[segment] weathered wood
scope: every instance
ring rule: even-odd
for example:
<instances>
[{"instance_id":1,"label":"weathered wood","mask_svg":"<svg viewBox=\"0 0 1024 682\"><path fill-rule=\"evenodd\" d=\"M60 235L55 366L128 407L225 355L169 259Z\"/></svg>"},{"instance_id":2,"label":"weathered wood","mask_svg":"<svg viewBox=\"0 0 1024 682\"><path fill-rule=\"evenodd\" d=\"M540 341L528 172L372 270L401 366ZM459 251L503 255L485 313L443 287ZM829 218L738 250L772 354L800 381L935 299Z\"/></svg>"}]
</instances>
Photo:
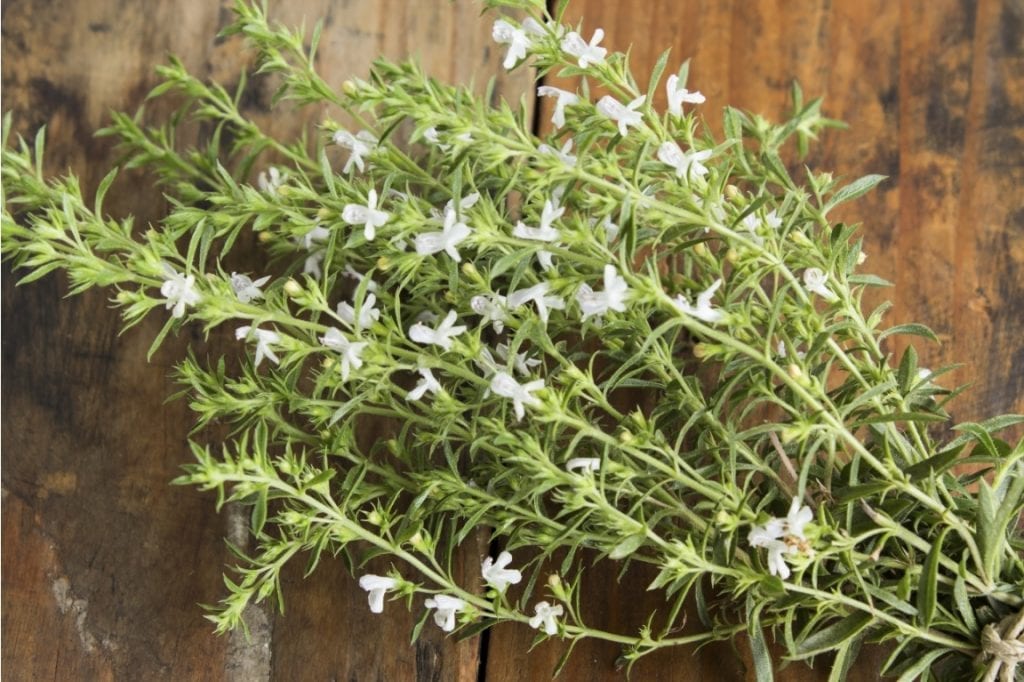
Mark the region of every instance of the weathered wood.
<instances>
[{"instance_id":1,"label":"weathered wood","mask_svg":"<svg viewBox=\"0 0 1024 682\"><path fill-rule=\"evenodd\" d=\"M183 403L162 404L172 388L165 375L191 337L170 341L147 366L144 353L159 321L118 337L118 320L99 291L65 304L60 276L17 291L5 267L3 363L3 667L10 679L476 679L479 641L453 644L428 627L420 645L407 646L412 619L397 602L375 619L365 611L365 596L337 563L327 562L307 581L297 565L286 576L287 614L255 613L253 642L213 637L196 604L216 600L230 519L214 514L210 497L166 485L189 456L184 441L192 419ZM1024 200L1024 8L1015 0L892 2L884 0L649 0L573 0L570 21L585 16L585 34L602 25L610 48L632 48L633 70L642 76L667 46L676 60L692 56L691 83L709 97L702 110L715 124L725 103L781 118L786 109L789 85L797 77L809 96L826 95L826 113L850 122L851 131L826 135L807 163L849 177L876 171L890 175L888 183L841 214L863 223L872 270L896 283L891 323L918 320L932 325L946 341L941 348L920 348L928 366L967 362L954 378L979 385L953 406L958 419L1024 409ZM232 84L247 58L238 41L213 39L228 18L227 3L155 1L137 7L112 0L63 0L45 4L8 0L3 7L3 90L21 132L48 123L51 173L71 167L92 189L114 159L109 141L90 137L111 109L134 109L155 81L151 67L173 51L195 72ZM364 71L373 56L416 53L433 75L458 82L499 73L501 53L489 41L489 23L472 3L305 0L273 7L274 16L287 24L326 19L319 66L332 84ZM632 570L619 585L614 568L601 567L587 578L587 609L593 625L629 633L661 599L642 590L650 576ZM748 655L742 642L652 655L634 668L635 680L742 679ZM488 637L487 680L546 679L561 652L560 642L548 642L527 653L533 630L501 625ZM144 176L122 179L107 201L113 213L156 219L165 207ZM584 641L570 660L563 679L615 679L616 647ZM246 112L275 135L288 135L327 113L311 109L295 116L266 113L267 97L255 97ZM824 660L813 672L796 664L779 673L783 680L825 679ZM524 71L498 81L511 100L528 90ZM874 679L878 658L861 663L851 679ZM463 555L467 580L477 572L478 546Z\"/></svg>"},{"instance_id":2,"label":"weathered wood","mask_svg":"<svg viewBox=\"0 0 1024 682\"><path fill-rule=\"evenodd\" d=\"M165 378L187 343L202 343L197 331L168 342L148 365L144 353L162 322L154 318L123 336L102 291L63 303L64 279L59 275L22 289L13 288L16 278L5 267L3 311L4 542L3 667L9 679L235 679L476 680L479 643L476 638L458 644L429 627L415 647L408 645L413 619L400 603L389 606L386 617L370 618L364 594L336 561L325 560L312 579L302 580L302 565L293 566L284 580L289 609L283 617L259 610L249 615L254 639L214 637L197 603L212 603L223 594L219 574L228 557L221 537L245 538L232 515L216 516L210 496L167 485L190 457L185 440L193 420L184 402L163 404L175 387ZM229 2L152 2L137 6L111 0L66 0L45 5L11 0L3 9L3 83L5 108L13 110L18 132L31 134L44 122L48 127L48 173L72 169L90 193L116 159L109 139L96 140L91 133L106 124L109 109L134 110L157 80L152 68L170 53L180 55L191 72L232 85L249 58L239 39L216 39L216 32L230 20ZM364 75L372 58L417 55L439 79L484 84L493 74L514 99L527 87L528 71L505 76L490 39L490 25L473 2L331 2L313 0L272 6L272 17L290 26L325 19L318 66L328 81L339 86L346 77ZM156 221L166 208L150 178L136 174L120 179L106 202L112 213ZM314 108L292 114L268 111L270 89L264 87L245 100L245 113L275 136L291 136L329 112ZM476 579L483 547L466 547L466 584ZM232 351L232 341L216 336L206 348L210 354Z\"/></svg>"}]
</instances>

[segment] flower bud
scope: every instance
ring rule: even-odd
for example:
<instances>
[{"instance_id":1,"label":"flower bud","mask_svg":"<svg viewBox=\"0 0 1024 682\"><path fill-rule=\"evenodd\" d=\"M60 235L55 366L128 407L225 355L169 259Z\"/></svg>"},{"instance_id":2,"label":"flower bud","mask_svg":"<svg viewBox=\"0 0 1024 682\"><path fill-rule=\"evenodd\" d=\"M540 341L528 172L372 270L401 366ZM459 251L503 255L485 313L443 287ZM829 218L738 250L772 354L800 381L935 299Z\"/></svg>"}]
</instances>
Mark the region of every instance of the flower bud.
<instances>
[{"instance_id":1,"label":"flower bud","mask_svg":"<svg viewBox=\"0 0 1024 682\"><path fill-rule=\"evenodd\" d=\"M327 220L331 215L331 210L326 207L321 207L317 212L317 218L320 220Z\"/></svg>"},{"instance_id":2,"label":"flower bud","mask_svg":"<svg viewBox=\"0 0 1024 682\"><path fill-rule=\"evenodd\" d=\"M445 301L452 304L457 303L458 299L457 295L453 291L449 290L445 292L444 297Z\"/></svg>"},{"instance_id":3,"label":"flower bud","mask_svg":"<svg viewBox=\"0 0 1024 682\"><path fill-rule=\"evenodd\" d=\"M862 251L858 254L857 263L859 265L861 265L867 260L868 256L866 252Z\"/></svg>"},{"instance_id":4,"label":"flower bud","mask_svg":"<svg viewBox=\"0 0 1024 682\"><path fill-rule=\"evenodd\" d=\"M285 284L283 288L285 292L288 296L293 298L303 294L303 287L295 280L290 278Z\"/></svg>"},{"instance_id":5,"label":"flower bud","mask_svg":"<svg viewBox=\"0 0 1024 682\"><path fill-rule=\"evenodd\" d=\"M386 271L391 268L392 263L390 259L386 256L381 256L377 262L377 269L382 272Z\"/></svg>"},{"instance_id":6,"label":"flower bud","mask_svg":"<svg viewBox=\"0 0 1024 682\"><path fill-rule=\"evenodd\" d=\"M121 304L127 304L131 302L133 295L130 291L121 290L116 296L116 301Z\"/></svg>"},{"instance_id":7,"label":"flower bud","mask_svg":"<svg viewBox=\"0 0 1024 682\"><path fill-rule=\"evenodd\" d=\"M699 242L693 247L693 251L696 255L701 257L705 256L708 252L707 248L704 242Z\"/></svg>"},{"instance_id":8,"label":"flower bud","mask_svg":"<svg viewBox=\"0 0 1024 682\"><path fill-rule=\"evenodd\" d=\"M707 344L702 342L696 344L693 348L693 355L698 359L703 359L709 357L712 353L712 348Z\"/></svg>"},{"instance_id":9,"label":"flower bud","mask_svg":"<svg viewBox=\"0 0 1024 682\"><path fill-rule=\"evenodd\" d=\"M379 527L381 526L384 520L383 517L377 509L373 509L366 517L366 521L371 525Z\"/></svg>"},{"instance_id":10,"label":"flower bud","mask_svg":"<svg viewBox=\"0 0 1024 682\"><path fill-rule=\"evenodd\" d=\"M792 379L796 380L800 380L804 375L802 369L798 365L794 363L790 363L787 367L787 373Z\"/></svg>"},{"instance_id":11,"label":"flower bud","mask_svg":"<svg viewBox=\"0 0 1024 682\"><path fill-rule=\"evenodd\" d=\"M342 86L342 90L346 95L350 96L354 96L358 91L358 87L354 80L348 79L343 82Z\"/></svg>"},{"instance_id":12,"label":"flower bud","mask_svg":"<svg viewBox=\"0 0 1024 682\"><path fill-rule=\"evenodd\" d=\"M328 369L334 366L336 362L333 357L326 357L322 360L321 364L323 368Z\"/></svg>"},{"instance_id":13,"label":"flower bud","mask_svg":"<svg viewBox=\"0 0 1024 682\"><path fill-rule=\"evenodd\" d=\"M562 601L566 601L567 597L563 582L558 574L550 574L547 580L547 584L553 596Z\"/></svg>"},{"instance_id":14,"label":"flower bud","mask_svg":"<svg viewBox=\"0 0 1024 682\"><path fill-rule=\"evenodd\" d=\"M727 198L731 200L735 200L738 198L742 197L742 194L738 188L735 185L730 184L726 185L724 193Z\"/></svg>"},{"instance_id":15,"label":"flower bud","mask_svg":"<svg viewBox=\"0 0 1024 682\"><path fill-rule=\"evenodd\" d=\"M266 243L270 241L273 237L272 233L265 230L258 233L258 241L261 243Z\"/></svg>"},{"instance_id":16,"label":"flower bud","mask_svg":"<svg viewBox=\"0 0 1024 682\"><path fill-rule=\"evenodd\" d=\"M634 438L633 434L627 429L624 429L619 435L619 440L624 444L628 444L633 442Z\"/></svg>"},{"instance_id":17,"label":"flower bud","mask_svg":"<svg viewBox=\"0 0 1024 682\"><path fill-rule=\"evenodd\" d=\"M482 281L478 270L472 262L467 261L462 264L461 269L463 275L472 280L477 281Z\"/></svg>"},{"instance_id":18,"label":"flower bud","mask_svg":"<svg viewBox=\"0 0 1024 682\"><path fill-rule=\"evenodd\" d=\"M739 253L736 249L730 248L727 252L725 257L728 262L734 265L739 259Z\"/></svg>"}]
</instances>

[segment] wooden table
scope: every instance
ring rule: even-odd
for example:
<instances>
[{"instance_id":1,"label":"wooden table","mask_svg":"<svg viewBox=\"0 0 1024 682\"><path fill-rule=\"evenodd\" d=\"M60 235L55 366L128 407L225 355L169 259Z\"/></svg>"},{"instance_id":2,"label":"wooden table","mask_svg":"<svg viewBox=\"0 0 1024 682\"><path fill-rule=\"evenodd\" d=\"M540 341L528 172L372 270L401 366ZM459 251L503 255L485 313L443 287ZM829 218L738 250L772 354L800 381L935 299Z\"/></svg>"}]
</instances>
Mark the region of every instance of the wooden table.
<instances>
[{"instance_id":1,"label":"wooden table","mask_svg":"<svg viewBox=\"0 0 1024 682\"><path fill-rule=\"evenodd\" d=\"M251 642L238 635L214 637L197 604L213 602L223 593L219 575L228 556L222 537L242 538L237 514L216 515L211 496L167 485L190 456L185 445L192 418L184 402L164 403L174 388L167 376L186 344L202 340L194 330L168 342L147 365L145 352L161 321L154 318L124 335L103 291L65 302L66 282L60 274L19 290L7 266L3 271L3 670L8 680L525 680L546 679L561 650L556 641L526 653L534 632L509 625L456 644L429 627L417 645L408 645L412 618L399 607L370 619L363 593L338 563L325 562L308 581L294 565L285 584L288 612L253 611ZM845 219L863 221L872 270L896 283L890 322L923 321L939 332L943 346L922 348L922 365L966 362L954 379L978 384L953 407L958 420L1024 409L1024 6L1019 0L631 0L573 0L568 20L586 16L585 33L604 27L607 47L632 50L635 73L645 74L664 47L673 47L673 62L692 56L691 82L708 97L703 113L715 120L726 103L781 118L794 77L810 95L826 95L825 113L850 122L851 131L827 134L808 160L809 166L851 177L876 171L891 176L881 189L844 211ZM194 72L231 85L248 58L238 39L214 39L231 17L227 1L4 0L3 7L3 104L24 134L48 125L50 173L72 169L90 192L116 159L110 140L92 137L113 109L134 110L157 80L152 68L173 51ZM502 49L489 41L491 17L479 18L479 6L462 0L303 0L272 4L272 15L288 24L326 19L319 66L332 84L365 72L372 57L417 55L434 76L457 82L499 74L499 92L512 100L531 90L529 71L501 72ZM743 643L662 653L637 665L634 680L750 680ZM643 593L643 576L629 575L621 585L607 569L590 579L597 625L634 626L656 599ZM166 207L150 177L128 173L107 200L111 213L156 221ZM581 644L562 679L616 680L614 646ZM291 135L323 113L269 114L269 91L246 100L246 113L277 135ZM782 680L826 679L827 660L812 671L796 664L779 673ZM876 679L877 653L869 653L855 679ZM467 549L464 560L473 567L483 546ZM211 354L229 348L216 336L208 347Z\"/></svg>"}]
</instances>

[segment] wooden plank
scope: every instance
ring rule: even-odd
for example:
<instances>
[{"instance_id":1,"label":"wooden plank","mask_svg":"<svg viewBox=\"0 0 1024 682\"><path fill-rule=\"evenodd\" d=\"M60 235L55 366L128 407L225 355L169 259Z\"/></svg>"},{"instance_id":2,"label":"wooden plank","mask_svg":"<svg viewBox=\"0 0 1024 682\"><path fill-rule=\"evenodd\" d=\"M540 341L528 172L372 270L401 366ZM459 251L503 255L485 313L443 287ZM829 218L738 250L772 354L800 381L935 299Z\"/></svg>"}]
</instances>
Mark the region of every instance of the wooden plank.
<instances>
[{"instance_id":1,"label":"wooden plank","mask_svg":"<svg viewBox=\"0 0 1024 682\"><path fill-rule=\"evenodd\" d=\"M1017 190L1024 177L1024 7L1012 1L893 3L885 0L652 0L642 3L576 0L569 5L566 22L584 21L583 35L604 27L608 49L631 50L632 69L642 83L664 48L672 47L669 70L691 57L690 83L709 98L701 109L715 130L721 132L720 111L728 103L778 120L788 111L790 83L797 78L808 97L825 95L825 114L849 122L850 131L827 133L806 163L851 179L871 172L891 176L880 189L837 215L841 219L862 221L871 270L897 285L879 295L897 301L888 324L919 321L934 327L946 341L942 347L923 348L922 359L932 368L955 361L968 363L954 379L978 382L978 388L953 404L957 419L978 418L1000 412L1024 410L1024 269L1024 201ZM633 670L636 680L754 679L744 641L734 653L727 645L659 653L641 661ZM627 633L648 608L665 606L642 590L645 576L632 571L618 584L614 567L600 566L587 574L584 599L593 625ZM525 655L532 633L504 626L494 631L488 648L487 679L492 682L547 678L563 647L549 641ZM616 645L581 643L562 675L564 679L617 679L610 666L618 654ZM883 653L868 646L848 679L875 680ZM827 679L828 665L811 670L797 663L778 672L777 679L798 681ZM541 120L547 123L552 102L541 100ZM700 630L691 612L687 632ZM659 91L656 106L665 107L664 92Z\"/></svg>"},{"instance_id":2,"label":"wooden plank","mask_svg":"<svg viewBox=\"0 0 1024 682\"><path fill-rule=\"evenodd\" d=\"M430 626L415 649L408 644L413 619L400 604L389 605L386 617L370 618L364 593L336 562L326 561L313 577L302 581L300 565L286 575L287 615L279 617L259 610L249 615L254 639L214 637L197 604L214 602L221 594L220 572L228 556L221 537L245 538L237 517L215 515L211 496L167 485L189 458L185 442L193 418L183 402L163 404L174 388L165 377L188 343L202 343L196 330L168 342L147 366L144 352L162 322L155 317L124 336L101 291L64 303L65 283L60 275L15 291L15 277L5 268L3 310L4 550L3 667L9 679L379 679L476 680L478 640L455 643ZM214 39L230 17L229 3L155 1L137 7L110 0L63 0L45 5L14 0L4 5L3 78L5 108L13 110L18 131L28 133L48 124L50 174L71 167L89 193L115 160L109 139L94 139L91 132L106 124L109 109L134 110L156 81L153 69L170 52L180 55L191 72L232 85L249 58L238 39ZM435 76L452 81L485 83L492 74L514 100L526 87L528 71L505 76L490 39L490 23L469 0L382 1L276 3L271 15L290 26L325 19L319 66L327 81L339 85L347 77L365 75L370 61L381 53L396 59L419 53ZM159 218L165 207L150 178L130 173L111 191L106 204L114 215L136 214L142 223ZM270 91L265 88L246 100L246 113L272 134L289 137L329 112L316 108L293 114L268 111ZM474 546L464 556L466 582L476 578L485 546ZM220 335L206 347L211 355L238 350L236 343ZM253 266L261 262L250 239Z\"/></svg>"}]
</instances>

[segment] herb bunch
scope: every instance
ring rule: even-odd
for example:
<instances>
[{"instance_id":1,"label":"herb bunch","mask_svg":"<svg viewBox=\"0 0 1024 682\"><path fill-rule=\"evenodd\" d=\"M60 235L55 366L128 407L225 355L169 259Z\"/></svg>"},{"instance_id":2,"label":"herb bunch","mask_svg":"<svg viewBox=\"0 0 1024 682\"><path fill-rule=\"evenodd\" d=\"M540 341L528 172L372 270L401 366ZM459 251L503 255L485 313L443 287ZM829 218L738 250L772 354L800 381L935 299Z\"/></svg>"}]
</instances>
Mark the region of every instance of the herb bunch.
<instances>
[{"instance_id":1,"label":"herb bunch","mask_svg":"<svg viewBox=\"0 0 1024 682\"><path fill-rule=\"evenodd\" d=\"M882 341L900 333L936 340L922 324L882 327L886 305L864 312L863 291L888 283L859 269L865 258L855 226L831 223L830 212L884 180L872 175L842 186L826 172L795 180L783 160L834 124L795 87L793 118L780 124L728 107L720 140L696 113L704 97L687 89L687 64L666 78L667 51L641 90L624 54L606 52L599 29L589 41L533 0L487 0L526 19L498 18L492 36L508 50L504 66L582 78L576 92L541 85L538 95L555 99L552 135L538 139L521 109L432 79L412 63L375 62L369 76L333 90L314 70L318 38L269 24L264 7L239 1L231 33L243 34L257 52L258 73L279 81L278 102L337 106L358 123L352 131L326 119L309 139L283 142L267 136L238 110L242 94L198 80L172 59L153 95L187 102L165 126L120 113L102 134L118 137L128 166L156 172L172 204L165 219L143 231L102 211L114 170L87 203L74 177L42 178L43 132L32 147L3 127L3 254L33 280L63 268L76 291L108 286L129 327L151 312L169 317L153 346L185 324L228 325L238 340L241 360L206 363L191 353L175 371L200 426L229 425L232 441L218 451L194 441L194 461L176 482L216 491L217 502L249 505L255 547L226 577L228 594L209 616L221 632L240 626L246 605L280 595L279 575L288 560L343 553L356 570L377 555L393 561L388 575L360 575L373 612L399 596L444 630L471 634L502 621L519 621L542 637L596 637L621 644L627 664L657 649L747 635L759 679L773 675L767 641L779 641L793 660L834 654L834 679L842 679L864 642L891 642L883 672L902 677L1011 679L1023 654L1024 561L1018 520L1024 500L1024 441L1011 445L993 435L1024 420L1014 415L951 427L945 405L959 392L942 387L943 369L920 368L912 345L893 366ZM669 608L637 632L606 632L585 623L578 594L592 555L612 561L650 563ZM451 561L465 539L485 529L502 551L481 559L482 589L458 581ZM243 230L253 230L274 260L273 272L229 272L224 265ZM215 131L202 149L178 149L174 126L194 118ZM680 636L681 608L696 593L702 594L702 631ZM371 419L393 425L387 435L372 439ZM656 111L653 95L664 86L669 111Z\"/></svg>"}]
</instances>

